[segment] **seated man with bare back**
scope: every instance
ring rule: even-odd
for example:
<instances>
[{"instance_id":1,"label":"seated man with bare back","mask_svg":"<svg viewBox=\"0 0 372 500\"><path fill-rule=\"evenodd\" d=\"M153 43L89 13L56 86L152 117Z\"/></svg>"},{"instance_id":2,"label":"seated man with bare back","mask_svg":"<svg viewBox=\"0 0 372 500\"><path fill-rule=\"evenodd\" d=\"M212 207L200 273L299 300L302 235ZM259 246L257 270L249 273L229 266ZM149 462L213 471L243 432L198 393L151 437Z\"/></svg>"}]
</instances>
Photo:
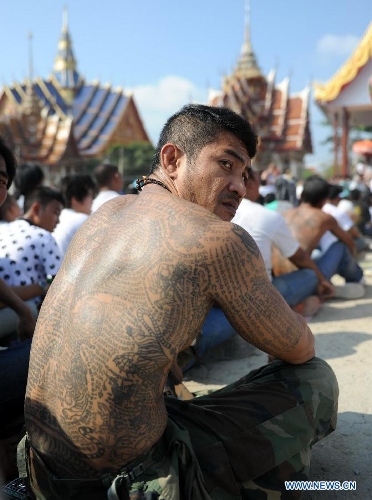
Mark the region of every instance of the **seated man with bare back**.
<instances>
[{"instance_id":1,"label":"seated man with bare back","mask_svg":"<svg viewBox=\"0 0 372 500\"><path fill-rule=\"evenodd\" d=\"M303 250L312 256L318 268L329 281L336 273L345 279L345 284L335 287L335 297L344 298L359 298L364 295L363 276L363 271L356 261L355 256L357 252L356 245L351 235L342 229L335 218L321 209L327 202L331 186L326 180L316 174L305 180L300 205L283 213L285 219L293 235L297 240ZM326 238L331 238L331 244L322 252L322 242ZM280 270L284 270L285 265L281 262L276 264Z\"/></svg>"},{"instance_id":2,"label":"seated man with bare back","mask_svg":"<svg viewBox=\"0 0 372 500\"><path fill-rule=\"evenodd\" d=\"M337 382L329 365L315 357L314 338L304 319L293 312L270 282L256 244L246 231L230 222L244 196L251 160L256 153L257 137L247 121L229 109L190 104L171 117L163 128L149 175L139 182L140 194L117 197L99 208L76 233L41 309L33 341L25 406L26 439L19 445L27 463L27 486L37 499L96 499L153 498L178 500L237 499L285 491L284 480L308 477L312 445L335 429L338 393ZM249 343L279 359L218 391L185 401L163 395L165 383L179 352L193 342L212 306L218 303L237 332Z\"/></svg>"}]
</instances>

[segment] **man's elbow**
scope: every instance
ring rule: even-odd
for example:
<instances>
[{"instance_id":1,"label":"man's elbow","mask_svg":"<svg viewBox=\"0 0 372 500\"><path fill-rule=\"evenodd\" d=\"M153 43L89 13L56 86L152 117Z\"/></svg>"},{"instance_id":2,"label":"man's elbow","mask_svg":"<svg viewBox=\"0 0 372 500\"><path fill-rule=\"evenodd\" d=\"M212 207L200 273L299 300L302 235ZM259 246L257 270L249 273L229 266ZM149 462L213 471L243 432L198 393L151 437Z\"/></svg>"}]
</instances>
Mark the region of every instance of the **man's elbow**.
<instances>
[{"instance_id":1,"label":"man's elbow","mask_svg":"<svg viewBox=\"0 0 372 500\"><path fill-rule=\"evenodd\" d=\"M301 364L306 362L312 359L315 355L315 340L313 334L308 328L304 336L294 348L289 352L283 354L282 359L288 363L293 364Z\"/></svg>"},{"instance_id":2,"label":"man's elbow","mask_svg":"<svg viewBox=\"0 0 372 500\"><path fill-rule=\"evenodd\" d=\"M313 347L310 351L305 354L291 359L292 360L287 360L288 363L293 364L302 364L312 359L315 355L315 350Z\"/></svg>"}]
</instances>

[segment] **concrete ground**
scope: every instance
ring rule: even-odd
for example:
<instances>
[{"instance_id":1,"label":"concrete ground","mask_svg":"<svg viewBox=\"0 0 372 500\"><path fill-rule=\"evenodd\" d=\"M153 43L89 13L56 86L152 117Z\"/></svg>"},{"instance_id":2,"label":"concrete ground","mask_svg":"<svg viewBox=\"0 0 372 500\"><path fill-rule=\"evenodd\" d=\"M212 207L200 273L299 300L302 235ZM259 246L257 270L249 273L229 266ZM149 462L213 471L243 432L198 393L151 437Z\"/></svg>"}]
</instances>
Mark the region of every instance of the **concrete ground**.
<instances>
[{"instance_id":1,"label":"concrete ground","mask_svg":"<svg viewBox=\"0 0 372 500\"><path fill-rule=\"evenodd\" d=\"M372 252L368 252L360 262L365 271L366 293L362 299L345 301L335 299L324 304L319 313L310 320L309 324L316 338L316 351L318 356L326 360L335 371L340 386L338 426L335 432L313 447L310 481L356 481L356 491L315 491L303 493L303 500L361 499L366 500L372 499ZM191 392L208 388L218 388L235 380L250 370L258 367L266 362L267 355L245 344L239 336L217 348L207 356L205 363L189 372L185 384Z\"/></svg>"}]
</instances>

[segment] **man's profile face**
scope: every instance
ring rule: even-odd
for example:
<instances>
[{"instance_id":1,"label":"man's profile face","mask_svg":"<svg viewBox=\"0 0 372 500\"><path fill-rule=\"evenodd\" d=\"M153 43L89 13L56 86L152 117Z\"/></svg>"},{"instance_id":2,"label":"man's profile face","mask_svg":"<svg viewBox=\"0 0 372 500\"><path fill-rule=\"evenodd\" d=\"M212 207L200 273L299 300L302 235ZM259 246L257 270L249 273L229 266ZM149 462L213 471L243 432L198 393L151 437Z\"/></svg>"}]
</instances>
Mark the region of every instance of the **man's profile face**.
<instances>
[{"instance_id":1,"label":"man's profile face","mask_svg":"<svg viewBox=\"0 0 372 500\"><path fill-rule=\"evenodd\" d=\"M0 206L3 204L7 196L7 191L8 177L6 165L5 161L1 155L0 158Z\"/></svg>"},{"instance_id":2,"label":"man's profile face","mask_svg":"<svg viewBox=\"0 0 372 500\"><path fill-rule=\"evenodd\" d=\"M52 200L44 207L40 207L38 213L37 220L36 222L38 226L52 233L58 223L60 214L63 208L63 206L60 202L56 200Z\"/></svg>"},{"instance_id":3,"label":"man's profile face","mask_svg":"<svg viewBox=\"0 0 372 500\"><path fill-rule=\"evenodd\" d=\"M246 191L246 183L251 162L245 147L232 133L224 132L219 135L216 141L205 146L190 163L185 156L179 171L176 184L182 197L202 206L225 221L231 221Z\"/></svg>"}]
</instances>

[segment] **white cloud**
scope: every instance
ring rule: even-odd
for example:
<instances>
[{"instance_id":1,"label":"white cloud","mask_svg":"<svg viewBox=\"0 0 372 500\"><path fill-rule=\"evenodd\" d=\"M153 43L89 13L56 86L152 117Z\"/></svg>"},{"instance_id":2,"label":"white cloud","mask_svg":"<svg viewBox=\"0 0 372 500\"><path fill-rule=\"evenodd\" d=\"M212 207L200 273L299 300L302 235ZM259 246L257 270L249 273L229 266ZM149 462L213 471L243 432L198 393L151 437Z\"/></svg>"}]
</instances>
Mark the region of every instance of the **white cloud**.
<instances>
[{"instance_id":1,"label":"white cloud","mask_svg":"<svg viewBox=\"0 0 372 500\"><path fill-rule=\"evenodd\" d=\"M326 55L349 56L356 47L358 45L359 39L358 37L351 35L340 36L329 34L325 34L319 41L317 45L317 52Z\"/></svg>"},{"instance_id":2,"label":"white cloud","mask_svg":"<svg viewBox=\"0 0 372 500\"><path fill-rule=\"evenodd\" d=\"M207 97L207 90L201 89L197 87L190 81L184 78L172 75L168 75L163 78L154 84L142 85L129 89L133 93L135 101L138 107L146 129L155 144L158 139L160 131L166 120L174 113L179 110L182 106L191 102L206 103Z\"/></svg>"}]
</instances>

